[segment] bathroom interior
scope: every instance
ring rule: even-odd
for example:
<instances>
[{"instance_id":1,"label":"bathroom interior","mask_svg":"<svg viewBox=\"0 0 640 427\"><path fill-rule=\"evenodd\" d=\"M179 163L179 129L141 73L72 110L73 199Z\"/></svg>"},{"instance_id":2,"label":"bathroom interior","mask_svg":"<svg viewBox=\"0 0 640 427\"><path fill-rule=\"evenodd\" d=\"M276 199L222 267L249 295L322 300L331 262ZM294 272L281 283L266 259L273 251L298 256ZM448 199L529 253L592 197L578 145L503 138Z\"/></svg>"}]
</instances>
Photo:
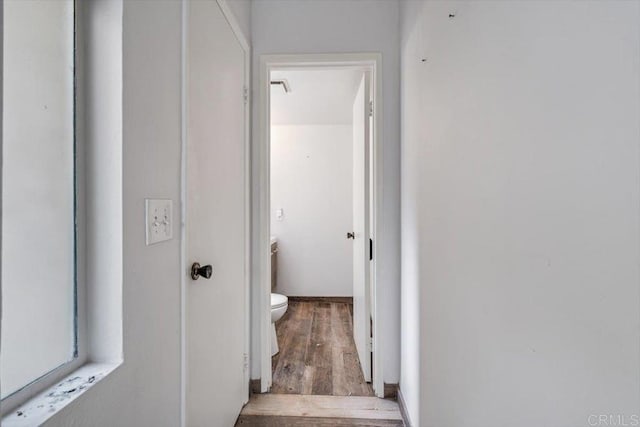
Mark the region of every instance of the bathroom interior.
<instances>
[{"instance_id":1,"label":"bathroom interior","mask_svg":"<svg viewBox=\"0 0 640 427\"><path fill-rule=\"evenodd\" d=\"M372 126L363 106L368 93L368 78L364 70L354 67L272 70L270 98L270 190L272 365L272 394L291 394L351 396L374 396L371 384L371 349L364 343L358 349L354 337L354 269L358 268L354 257L355 227L367 213L358 209L364 196L362 186L364 170L358 163L363 152L363 131L357 127ZM370 336L370 329L356 324Z\"/></svg>"}]
</instances>

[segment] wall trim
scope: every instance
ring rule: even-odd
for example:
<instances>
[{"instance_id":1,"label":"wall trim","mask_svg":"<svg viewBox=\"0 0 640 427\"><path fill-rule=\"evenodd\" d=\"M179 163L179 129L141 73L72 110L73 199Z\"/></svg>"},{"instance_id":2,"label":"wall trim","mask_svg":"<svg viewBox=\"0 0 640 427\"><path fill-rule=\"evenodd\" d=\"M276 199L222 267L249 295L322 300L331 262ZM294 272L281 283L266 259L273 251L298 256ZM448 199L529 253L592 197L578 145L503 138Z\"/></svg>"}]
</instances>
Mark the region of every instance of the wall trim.
<instances>
[{"instance_id":1,"label":"wall trim","mask_svg":"<svg viewBox=\"0 0 640 427\"><path fill-rule=\"evenodd\" d=\"M244 379L247 384L250 380L251 325L251 227L251 107L251 46L229 5L227 0L216 0L222 12L244 52L244 95L245 99L244 114L244 148L245 152L244 167L245 172L244 176L245 230L244 286L245 290L245 324ZM248 387L245 402L247 403L252 390Z\"/></svg>"},{"instance_id":2,"label":"wall trim","mask_svg":"<svg viewBox=\"0 0 640 427\"><path fill-rule=\"evenodd\" d=\"M378 53L335 53L333 54L302 54L260 55L258 67L258 133L253 139L253 149L256 154L256 162L251 169L260 184L255 190L257 195L253 211L256 216L256 227L253 244L255 249L256 280L253 296L259 304L259 310L254 314L258 320L258 329L251 332L259 334L259 360L253 362L260 366L261 392L268 392L272 380L270 346L270 264L269 260L270 246L270 164L269 160L270 144L268 128L270 123L269 108L269 77L271 69L300 69L353 66L366 68L371 72L374 106L374 132L372 152L373 178L371 184L374 189L373 204L373 220L370 226L375 243L371 279L372 298L370 309L373 320L373 366L372 385L377 397L384 396L382 352L384 338L379 320L381 316L381 309L377 302L379 291L377 284L380 273L378 248L385 246L381 220L383 209L383 153L384 139L383 124L382 55Z\"/></svg>"},{"instance_id":3,"label":"wall trim","mask_svg":"<svg viewBox=\"0 0 640 427\"><path fill-rule=\"evenodd\" d=\"M397 392L397 400L398 404L404 423L406 427L412 427L413 425L410 419L406 405L405 400L401 391L401 389L398 385Z\"/></svg>"},{"instance_id":4,"label":"wall trim","mask_svg":"<svg viewBox=\"0 0 640 427\"><path fill-rule=\"evenodd\" d=\"M180 112L181 116L180 133L181 155L180 166L180 269L182 273L180 279L180 427L186 427L187 420L186 415L187 371L187 356L186 352L187 342L186 336L187 312L187 281L184 273L187 269L186 257L187 253L186 244L186 229L184 222L187 211L187 183L187 129L188 125L187 112L187 77L188 71L187 67L188 25L188 4L187 0L182 0L181 9L181 37L180 92L181 101Z\"/></svg>"}]
</instances>

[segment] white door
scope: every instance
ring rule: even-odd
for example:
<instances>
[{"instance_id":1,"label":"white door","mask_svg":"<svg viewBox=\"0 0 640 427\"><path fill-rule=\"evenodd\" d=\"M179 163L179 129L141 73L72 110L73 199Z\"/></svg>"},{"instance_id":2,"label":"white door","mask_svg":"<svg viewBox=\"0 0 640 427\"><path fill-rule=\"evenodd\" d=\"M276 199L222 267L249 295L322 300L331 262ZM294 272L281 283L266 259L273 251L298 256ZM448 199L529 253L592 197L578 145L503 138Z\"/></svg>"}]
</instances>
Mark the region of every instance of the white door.
<instances>
[{"instance_id":1,"label":"white door","mask_svg":"<svg viewBox=\"0 0 640 427\"><path fill-rule=\"evenodd\" d=\"M245 166L245 107L243 98L245 67L244 52L216 1L194 1L188 3L187 78L186 240L185 255L188 269L186 307L186 426L228 427L233 425L248 395L248 384L245 380L246 305L245 284L246 241ZM212 265L212 277L192 280L190 268L196 262L202 265Z\"/></svg>"},{"instance_id":2,"label":"white door","mask_svg":"<svg viewBox=\"0 0 640 427\"><path fill-rule=\"evenodd\" d=\"M370 273L369 244L370 234L369 213L370 193L369 189L370 165L369 159L370 155L370 109L369 105L370 81L369 75L365 72L354 101L353 112L353 221L355 236L353 250L353 314L354 338L360 361L366 381L371 382L371 324L370 291Z\"/></svg>"}]
</instances>

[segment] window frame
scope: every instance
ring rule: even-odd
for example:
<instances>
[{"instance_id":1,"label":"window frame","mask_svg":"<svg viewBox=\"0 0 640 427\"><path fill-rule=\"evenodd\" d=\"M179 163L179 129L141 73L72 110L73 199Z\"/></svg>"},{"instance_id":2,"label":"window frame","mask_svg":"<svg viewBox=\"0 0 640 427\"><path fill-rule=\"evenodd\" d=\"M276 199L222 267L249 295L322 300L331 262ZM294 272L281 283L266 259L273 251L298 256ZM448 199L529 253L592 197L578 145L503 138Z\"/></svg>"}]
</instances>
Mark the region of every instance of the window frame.
<instances>
[{"instance_id":1,"label":"window frame","mask_svg":"<svg viewBox=\"0 0 640 427\"><path fill-rule=\"evenodd\" d=\"M3 417L38 394L54 385L87 363L88 359L87 348L86 286L86 249L86 238L85 197L84 186L85 178L83 113L82 68L83 60L82 55L83 49L79 49L82 33L78 18L81 6L77 0L72 0L73 6L73 18L74 34L73 38L74 66L73 123L74 131L73 142L74 162L74 213L75 217L74 240L74 259L75 265L74 274L75 278L74 289L75 295L73 309L75 336L75 343L71 360L56 367L0 400L0 417ZM4 50L3 52L4 32L0 30L0 83L3 82ZM2 84L0 84L0 129L2 129L2 105L3 99ZM4 0L0 0L0 23L4 18ZM0 222L2 218L2 205L1 201L2 173L0 173ZM2 135L0 131L0 172L2 171L1 158L3 144ZM0 308L2 300L2 293L0 288Z\"/></svg>"},{"instance_id":2,"label":"window frame","mask_svg":"<svg viewBox=\"0 0 640 427\"><path fill-rule=\"evenodd\" d=\"M74 5L75 122L76 249L76 326L77 357L55 369L2 401L0 405L1 424L21 426L27 421L32 425L39 425L57 416L62 409L104 379L115 373L124 361L124 149L124 72L124 30L125 0L110 0L106 2L88 2L80 0L72 0ZM2 81L3 34L0 30L0 82ZM55 396L62 384L69 386L64 390L67 398L62 401ZM0 130L2 123L2 85L0 84ZM0 23L3 18L4 0L0 0ZM2 150L2 132L0 132L0 161ZM2 217L2 204L0 198L0 221ZM3 295L0 288L0 304Z\"/></svg>"}]
</instances>

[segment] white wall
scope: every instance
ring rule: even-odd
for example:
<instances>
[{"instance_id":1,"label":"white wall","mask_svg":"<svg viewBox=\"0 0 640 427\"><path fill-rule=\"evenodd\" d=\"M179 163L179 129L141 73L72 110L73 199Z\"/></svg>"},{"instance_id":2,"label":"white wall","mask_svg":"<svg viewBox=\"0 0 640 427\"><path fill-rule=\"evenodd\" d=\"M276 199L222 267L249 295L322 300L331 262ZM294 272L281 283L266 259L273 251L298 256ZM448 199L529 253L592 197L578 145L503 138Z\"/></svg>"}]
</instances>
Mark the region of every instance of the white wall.
<instances>
[{"instance_id":1,"label":"white wall","mask_svg":"<svg viewBox=\"0 0 640 427\"><path fill-rule=\"evenodd\" d=\"M180 200L180 63L181 41L181 4L177 1L124 1L123 68L123 91L124 271L123 296L124 314L124 364L109 376L66 407L46 424L50 426L178 426L180 422L180 243L178 238L156 245L145 247L144 197L172 198L176 202ZM174 236L179 236L179 221L174 221Z\"/></svg>"},{"instance_id":2,"label":"white wall","mask_svg":"<svg viewBox=\"0 0 640 427\"><path fill-rule=\"evenodd\" d=\"M86 309L88 359L94 362L106 362L121 361L123 356L123 303L122 292L123 270L123 171L122 166L123 144L123 88L122 73L123 49L122 45L123 5L121 0L102 0L81 3L76 13L81 13L83 18L76 28L77 37L82 41L82 61L78 63L78 95L84 104L76 110L77 140L85 143L78 146L76 155L84 157L84 171L91 171L78 179L78 190L85 203L80 209L85 209L85 229L80 222L79 227L86 235L78 244L78 252L84 255L80 260L85 259L87 264L78 266L78 280L85 280L87 305L92 308ZM79 318L82 323L83 314L80 310Z\"/></svg>"},{"instance_id":3,"label":"white wall","mask_svg":"<svg viewBox=\"0 0 640 427\"><path fill-rule=\"evenodd\" d=\"M257 65L261 54L361 52L381 52L383 57L382 75L384 104L383 121L384 178L383 197L384 208L380 217L384 246L378 248L379 252L378 266L380 270L379 292L380 316L384 346L383 362L384 382L397 383L399 376L399 220L400 212L399 141L399 2L392 0L259 0L252 3L252 19L253 63ZM254 315L252 328L252 347L252 378L259 378L259 345L260 341L258 320ZM254 103L253 120L254 136L258 129L257 103ZM258 66L253 66L253 84L256 89L258 80ZM254 207L259 206L258 194L253 194ZM254 176L253 188L259 188L258 176ZM258 232L258 223L254 221L254 233ZM258 248L254 248L253 256L255 261ZM252 306L253 313L260 307ZM257 285L259 281L254 277L253 283Z\"/></svg>"},{"instance_id":4,"label":"white wall","mask_svg":"<svg viewBox=\"0 0 640 427\"><path fill-rule=\"evenodd\" d=\"M278 238L278 283L277 292L290 296L353 296L353 271L352 240L346 239L346 233L353 228L352 189L352 158L353 152L352 125L280 125L271 127L271 233ZM277 220L276 209L283 209L283 220Z\"/></svg>"},{"instance_id":5,"label":"white wall","mask_svg":"<svg viewBox=\"0 0 640 427\"><path fill-rule=\"evenodd\" d=\"M640 3L622 1L540 2L403 2L402 60L403 64L402 299L403 346L401 387L415 425L446 427L555 426L590 426L590 414L636 415L640 413L639 273L640 131Z\"/></svg>"},{"instance_id":6,"label":"white wall","mask_svg":"<svg viewBox=\"0 0 640 427\"><path fill-rule=\"evenodd\" d=\"M286 93L282 86L272 86L270 93L270 120L272 125L306 125L310 124L319 125L335 125L339 124L350 125L353 121L353 101L363 73L362 69L355 68L333 68L315 69L311 68L295 70L284 69L280 70L276 69L271 71L271 80L285 79L289 84L290 91Z\"/></svg>"}]
</instances>

